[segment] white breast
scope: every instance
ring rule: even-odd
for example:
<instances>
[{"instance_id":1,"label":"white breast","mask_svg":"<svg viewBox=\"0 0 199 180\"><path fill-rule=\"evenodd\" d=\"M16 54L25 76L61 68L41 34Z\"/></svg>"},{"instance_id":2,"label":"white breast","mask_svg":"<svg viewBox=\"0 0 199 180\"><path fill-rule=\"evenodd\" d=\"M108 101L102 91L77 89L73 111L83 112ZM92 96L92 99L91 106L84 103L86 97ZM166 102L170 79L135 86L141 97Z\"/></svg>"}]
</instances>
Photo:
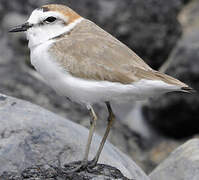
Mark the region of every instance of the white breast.
<instances>
[{"instance_id":1,"label":"white breast","mask_svg":"<svg viewBox=\"0 0 199 180\"><path fill-rule=\"evenodd\" d=\"M124 84L105 81L98 81L86 80L78 78L71 76L68 72L63 70L62 67L57 64L55 59L53 59L48 52L48 47L53 43L53 39L42 44L31 50L31 62L36 69L45 79L52 88L59 94L63 96L69 97L70 99L79 103L92 104L92 103L110 101L116 101L123 102L131 100L142 100L146 98L161 94L166 92L178 90L179 87L172 85L167 84L162 81L142 80L128 85L124 85Z\"/></svg>"}]
</instances>

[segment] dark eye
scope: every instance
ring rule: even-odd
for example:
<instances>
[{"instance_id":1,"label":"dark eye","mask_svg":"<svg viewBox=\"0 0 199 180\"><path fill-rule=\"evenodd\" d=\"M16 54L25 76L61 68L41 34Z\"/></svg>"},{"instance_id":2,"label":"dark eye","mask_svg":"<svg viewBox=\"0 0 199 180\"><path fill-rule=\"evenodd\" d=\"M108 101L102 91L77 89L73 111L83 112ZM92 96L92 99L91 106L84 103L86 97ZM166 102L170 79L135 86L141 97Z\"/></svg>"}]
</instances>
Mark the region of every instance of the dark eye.
<instances>
[{"instance_id":1,"label":"dark eye","mask_svg":"<svg viewBox=\"0 0 199 180\"><path fill-rule=\"evenodd\" d=\"M54 21L58 18L56 18L52 16L47 18L43 21L49 23L55 22Z\"/></svg>"}]
</instances>

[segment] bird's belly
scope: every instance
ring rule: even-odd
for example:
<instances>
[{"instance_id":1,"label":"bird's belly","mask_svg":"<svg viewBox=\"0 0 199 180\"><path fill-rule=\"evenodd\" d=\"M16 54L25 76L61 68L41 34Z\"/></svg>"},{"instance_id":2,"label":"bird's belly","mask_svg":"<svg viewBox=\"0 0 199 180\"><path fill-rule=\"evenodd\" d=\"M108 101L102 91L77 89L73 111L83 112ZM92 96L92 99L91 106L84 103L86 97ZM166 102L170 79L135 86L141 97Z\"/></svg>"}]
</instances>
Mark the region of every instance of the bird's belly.
<instances>
[{"instance_id":1,"label":"bird's belly","mask_svg":"<svg viewBox=\"0 0 199 180\"><path fill-rule=\"evenodd\" d=\"M66 71L59 65L56 62L49 54L47 50L48 44L46 45L41 45L41 47L37 48L33 51L31 51L31 62L39 73L40 73L51 87L59 94L67 97L76 102L81 103L90 104L100 102L110 101L123 102L134 100L142 100L148 97L151 97L155 95L161 94L165 92L172 91L172 87L169 86L161 81L143 80L127 85L115 82L102 81L88 80L75 77L70 74Z\"/></svg>"},{"instance_id":2,"label":"bird's belly","mask_svg":"<svg viewBox=\"0 0 199 180\"><path fill-rule=\"evenodd\" d=\"M127 95L128 94L123 92L128 90L127 86L122 85L119 83L113 83L105 81L95 81L78 78L71 75L66 71L65 71L52 59L51 58L48 53L45 49L43 51L41 47L39 49L35 49L35 50L31 52L31 62L35 68L44 78L51 87L60 95L65 96L76 102L81 103L90 104L98 102L110 101L116 99L117 99L121 96L122 92Z\"/></svg>"},{"instance_id":3,"label":"bird's belly","mask_svg":"<svg viewBox=\"0 0 199 180\"><path fill-rule=\"evenodd\" d=\"M101 83L93 81L85 80L78 78L74 77L71 75L66 71L53 59L52 58L48 52L48 50L50 43L46 43L42 45L41 45L33 50L31 50L31 63L35 68L43 77L46 81L48 85L49 85L60 95L65 96L76 102L81 103L90 104L96 102L101 102L106 100L109 96L109 94Z\"/></svg>"}]
</instances>

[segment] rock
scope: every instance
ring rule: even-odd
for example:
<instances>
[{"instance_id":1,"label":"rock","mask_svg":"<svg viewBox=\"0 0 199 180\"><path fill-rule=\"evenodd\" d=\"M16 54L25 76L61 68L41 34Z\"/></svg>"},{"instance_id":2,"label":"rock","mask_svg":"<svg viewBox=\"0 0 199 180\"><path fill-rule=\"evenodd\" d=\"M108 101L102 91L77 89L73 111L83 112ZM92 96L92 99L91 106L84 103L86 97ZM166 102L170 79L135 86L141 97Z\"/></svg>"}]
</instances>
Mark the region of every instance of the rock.
<instances>
[{"instance_id":1,"label":"rock","mask_svg":"<svg viewBox=\"0 0 199 180\"><path fill-rule=\"evenodd\" d=\"M88 130L81 126L58 116L40 107L24 101L14 98L2 95L0 95L0 170L0 174L13 171L20 174L23 170L36 164L50 164L57 167L60 162L61 166L70 162L80 160L82 159L85 146L88 134ZM107 142L103 151L99 162L105 164L115 167L121 171L126 177L138 180L148 180L147 176L144 173L134 162L108 142ZM95 154L101 138L95 134L89 158L91 159Z\"/></svg>"},{"instance_id":2,"label":"rock","mask_svg":"<svg viewBox=\"0 0 199 180\"><path fill-rule=\"evenodd\" d=\"M181 179L188 180L198 180L199 178L199 155L198 157L199 151L199 140L197 139L192 139L178 148L173 152L172 152L170 156L155 169L150 175L150 179L153 180L183 180Z\"/></svg>"},{"instance_id":3,"label":"rock","mask_svg":"<svg viewBox=\"0 0 199 180\"><path fill-rule=\"evenodd\" d=\"M156 141L148 152L146 152L145 156L147 156L146 160L145 161L146 163L150 163L155 167L149 172L147 172L147 174L151 173L155 168L156 167L165 159L170 155L170 153L180 146L182 144L186 141L178 141L170 139L166 139L165 137L161 137L157 140L156 138Z\"/></svg>"},{"instance_id":4,"label":"rock","mask_svg":"<svg viewBox=\"0 0 199 180\"><path fill-rule=\"evenodd\" d=\"M99 164L95 167L93 172L83 171L75 173L67 173L67 168L59 168L47 165L43 166L39 165L28 168L24 170L23 170L21 174L13 172L4 172L0 177L4 180L10 180L8 179L17 180L31 180L35 179L40 180L53 180L55 179L64 180L68 179L73 180L111 180L119 180L117 179L126 180L130 180L122 175L120 171L117 169L107 165Z\"/></svg>"},{"instance_id":5,"label":"rock","mask_svg":"<svg viewBox=\"0 0 199 180\"><path fill-rule=\"evenodd\" d=\"M189 137L199 132L199 123L198 119L199 115L199 94L197 93L192 94L178 93L171 93L156 99L152 101L149 106L145 106L144 111L148 123L157 130L165 135L177 138ZM182 25L183 29L183 35L181 39L171 54L168 61L166 65L170 64L166 72L181 80L186 83L192 87L197 91L199 91L199 59L199 48L198 44L199 40L199 25L198 21L199 15L199 0L195 0L188 4L179 15L179 19Z\"/></svg>"}]
</instances>

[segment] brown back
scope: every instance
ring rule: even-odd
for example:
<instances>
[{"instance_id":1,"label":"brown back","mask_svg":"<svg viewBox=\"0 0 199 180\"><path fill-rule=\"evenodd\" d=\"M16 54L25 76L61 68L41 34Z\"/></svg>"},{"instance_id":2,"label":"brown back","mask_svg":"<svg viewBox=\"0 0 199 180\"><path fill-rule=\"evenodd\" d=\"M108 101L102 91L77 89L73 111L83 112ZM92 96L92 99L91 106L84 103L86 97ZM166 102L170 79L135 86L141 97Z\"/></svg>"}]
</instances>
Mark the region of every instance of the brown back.
<instances>
[{"instance_id":1,"label":"brown back","mask_svg":"<svg viewBox=\"0 0 199 180\"><path fill-rule=\"evenodd\" d=\"M128 84L141 80L139 79L160 80L170 84L175 84L181 86L186 86L185 84L176 79L162 73L155 71L151 68L139 57L130 49L125 45L109 34L92 22L88 20L84 20L76 26L71 32L63 36L58 38L55 44L51 47L49 51L59 63L63 66L65 70L71 74L76 77L92 80L106 81L117 82L124 84Z\"/></svg>"}]
</instances>

